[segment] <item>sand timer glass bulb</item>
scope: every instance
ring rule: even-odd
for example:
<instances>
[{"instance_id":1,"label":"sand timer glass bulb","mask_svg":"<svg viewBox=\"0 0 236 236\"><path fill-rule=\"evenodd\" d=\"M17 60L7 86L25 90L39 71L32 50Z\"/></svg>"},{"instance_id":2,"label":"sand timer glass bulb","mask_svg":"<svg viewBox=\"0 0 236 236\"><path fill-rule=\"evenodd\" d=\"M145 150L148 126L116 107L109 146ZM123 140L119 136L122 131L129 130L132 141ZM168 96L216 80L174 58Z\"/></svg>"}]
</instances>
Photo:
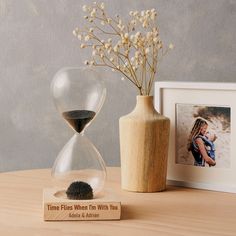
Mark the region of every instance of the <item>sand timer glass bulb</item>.
<instances>
[{"instance_id":1,"label":"sand timer glass bulb","mask_svg":"<svg viewBox=\"0 0 236 236\"><path fill-rule=\"evenodd\" d=\"M91 142L84 134L85 129L90 125L100 110L104 102L106 91L103 83L95 71L90 68L67 68L59 71L55 76L51 85L51 90L56 107L59 112L75 133L73 137L69 140L58 155L52 169L52 175L55 186L58 190L56 196L65 196L70 199L89 199L93 197L97 197L103 189L106 176L106 171L104 162L99 152Z\"/></svg>"}]
</instances>

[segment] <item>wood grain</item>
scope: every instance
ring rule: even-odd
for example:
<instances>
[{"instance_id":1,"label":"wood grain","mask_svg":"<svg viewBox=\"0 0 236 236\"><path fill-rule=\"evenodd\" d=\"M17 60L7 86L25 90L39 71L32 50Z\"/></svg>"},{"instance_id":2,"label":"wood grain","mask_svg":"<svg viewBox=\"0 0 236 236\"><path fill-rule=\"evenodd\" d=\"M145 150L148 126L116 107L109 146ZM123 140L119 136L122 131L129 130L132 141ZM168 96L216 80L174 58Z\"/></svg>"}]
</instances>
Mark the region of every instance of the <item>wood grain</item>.
<instances>
[{"instance_id":1,"label":"wood grain","mask_svg":"<svg viewBox=\"0 0 236 236\"><path fill-rule=\"evenodd\" d=\"M137 96L137 103L135 109L129 114L120 118L119 122L120 134L120 148L121 162L122 184L122 188L129 191L146 192L152 192L163 191L166 187L167 162L168 154L168 148L170 120L156 112L153 105L153 96Z\"/></svg>"},{"instance_id":2,"label":"wood grain","mask_svg":"<svg viewBox=\"0 0 236 236\"><path fill-rule=\"evenodd\" d=\"M0 235L3 236L34 236L38 235L63 236L95 236L121 235L140 236L154 236L158 235L165 236L198 236L202 235L207 236L235 236L236 228L236 195L227 193L172 187L167 187L167 191L155 193L134 193L120 190L120 168L108 168L108 181L106 185L106 189L115 192L122 202L122 210L121 221L92 221L88 222L84 221L48 222L43 221L42 199L43 193L43 188L52 186L50 182L50 170L34 170L3 173L0 174Z\"/></svg>"},{"instance_id":3,"label":"wood grain","mask_svg":"<svg viewBox=\"0 0 236 236\"><path fill-rule=\"evenodd\" d=\"M60 190L56 188L48 188L43 190L43 198L44 220L47 221L75 221L77 220L81 221L102 220L119 220L121 213L121 204L115 195L111 192L106 191L101 194L90 200L72 200L68 199L66 195L65 190Z\"/></svg>"}]
</instances>

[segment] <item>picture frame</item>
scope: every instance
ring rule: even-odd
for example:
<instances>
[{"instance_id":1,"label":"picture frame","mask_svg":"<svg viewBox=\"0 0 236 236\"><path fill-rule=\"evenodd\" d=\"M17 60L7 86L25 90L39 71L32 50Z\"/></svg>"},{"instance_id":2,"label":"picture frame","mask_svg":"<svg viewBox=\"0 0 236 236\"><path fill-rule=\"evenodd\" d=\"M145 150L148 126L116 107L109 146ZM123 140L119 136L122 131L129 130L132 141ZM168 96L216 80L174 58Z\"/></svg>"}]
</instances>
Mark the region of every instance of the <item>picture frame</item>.
<instances>
[{"instance_id":1,"label":"picture frame","mask_svg":"<svg viewBox=\"0 0 236 236\"><path fill-rule=\"evenodd\" d=\"M219 191L236 193L236 83L222 83L200 82L182 82L160 81L155 83L154 102L156 110L161 114L169 118L171 124L170 133L168 162L167 183L172 185ZM214 131L216 140L214 146L215 161L216 165L212 166L210 161L213 160L208 152L209 148L205 142L205 137ZM199 120L205 120L207 129L203 132L203 128L196 128L199 124ZM199 167L197 161L200 154L202 163ZM202 152L208 153L206 158ZM197 149L197 158L194 154ZM196 150L196 142L199 143ZM205 151L200 152L203 148Z\"/></svg>"}]
</instances>

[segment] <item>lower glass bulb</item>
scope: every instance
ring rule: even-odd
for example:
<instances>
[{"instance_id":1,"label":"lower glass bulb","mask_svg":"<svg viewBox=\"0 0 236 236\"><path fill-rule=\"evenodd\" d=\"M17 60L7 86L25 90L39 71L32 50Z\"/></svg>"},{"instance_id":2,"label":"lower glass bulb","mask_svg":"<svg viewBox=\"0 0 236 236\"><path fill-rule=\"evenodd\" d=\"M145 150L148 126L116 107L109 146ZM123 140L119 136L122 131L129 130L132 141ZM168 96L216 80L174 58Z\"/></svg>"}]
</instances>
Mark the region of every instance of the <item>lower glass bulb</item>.
<instances>
[{"instance_id":1,"label":"lower glass bulb","mask_svg":"<svg viewBox=\"0 0 236 236\"><path fill-rule=\"evenodd\" d=\"M63 196L69 198L73 199L73 196L77 193L79 194L83 191L87 197L89 195L91 200L91 193L88 191L92 191L93 198L97 198L102 191L104 187L106 176L106 171L105 164L100 154L92 143L85 136L81 134L75 133L74 135L63 148L59 154L53 166L52 171L53 182L58 191L56 194L57 197ZM81 199L78 195L77 199ZM76 200L76 195L74 198Z\"/></svg>"}]
</instances>

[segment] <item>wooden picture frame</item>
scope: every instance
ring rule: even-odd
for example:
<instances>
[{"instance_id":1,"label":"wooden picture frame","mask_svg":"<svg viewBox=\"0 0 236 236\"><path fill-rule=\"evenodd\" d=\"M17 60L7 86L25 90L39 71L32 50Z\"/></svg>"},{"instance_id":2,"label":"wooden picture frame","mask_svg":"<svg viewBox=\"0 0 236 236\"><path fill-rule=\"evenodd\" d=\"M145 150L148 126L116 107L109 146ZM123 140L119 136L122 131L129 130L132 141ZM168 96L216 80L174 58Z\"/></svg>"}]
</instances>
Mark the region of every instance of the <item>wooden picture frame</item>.
<instances>
[{"instance_id":1,"label":"wooden picture frame","mask_svg":"<svg viewBox=\"0 0 236 236\"><path fill-rule=\"evenodd\" d=\"M155 109L159 112L170 119L171 123L168 162L168 172L167 174L168 184L173 185L212 190L236 193L236 102L236 83L175 82L163 82L155 82ZM187 151L187 143L193 143L187 140L194 140L190 138L196 119L205 119L207 123L207 129L211 133L216 132L214 135L219 137L214 143L215 151L215 157L216 165L212 166L201 157L205 165L197 166L192 150ZM206 151L208 154L208 148L204 142Z\"/></svg>"}]
</instances>

